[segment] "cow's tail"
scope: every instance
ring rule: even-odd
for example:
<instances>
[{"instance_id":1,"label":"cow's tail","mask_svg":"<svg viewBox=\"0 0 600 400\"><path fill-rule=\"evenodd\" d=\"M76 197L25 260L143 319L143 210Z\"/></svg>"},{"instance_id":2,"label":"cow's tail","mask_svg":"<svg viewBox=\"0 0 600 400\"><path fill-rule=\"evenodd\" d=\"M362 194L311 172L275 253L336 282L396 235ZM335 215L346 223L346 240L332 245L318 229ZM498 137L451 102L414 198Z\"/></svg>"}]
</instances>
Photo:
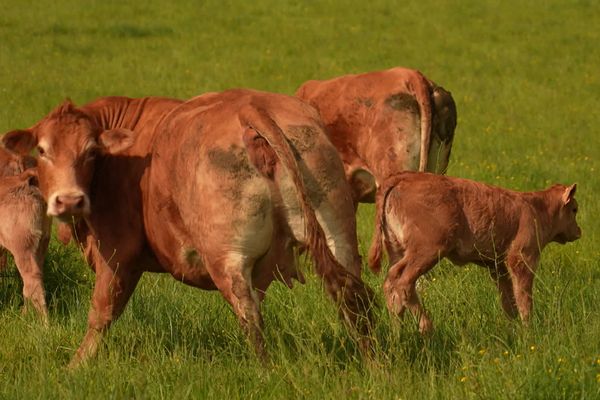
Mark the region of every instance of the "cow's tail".
<instances>
[{"instance_id":1,"label":"cow's tail","mask_svg":"<svg viewBox=\"0 0 600 400\"><path fill-rule=\"evenodd\" d=\"M254 106L247 106L240 114L240 122L246 129L244 140L251 161L262 173L270 178L274 177L275 162L279 161L288 173L295 187L301 212L303 216L307 245L314 261L316 273L323 279L328 294L340 305L341 311L345 320L355 327L360 334L367 335L372 322L371 305L374 298L372 291L366 286L359 276L355 276L344 268L336 259L328 246L325 234L309 201L307 193L291 146L281 129L269 115L266 111ZM278 160L268 156L269 150L259 143L263 138L275 154ZM252 138L248 133L249 129L259 134Z\"/></svg>"},{"instance_id":2,"label":"cow's tail","mask_svg":"<svg viewBox=\"0 0 600 400\"><path fill-rule=\"evenodd\" d=\"M432 132L432 127L433 109L431 96L429 82L420 72L416 71L415 78L410 81L410 85L414 96L419 106L420 116L420 128L421 132L420 139L420 152L419 171L423 172L427 170L428 156Z\"/></svg>"},{"instance_id":3,"label":"cow's tail","mask_svg":"<svg viewBox=\"0 0 600 400\"><path fill-rule=\"evenodd\" d=\"M391 190L395 187L402 175L403 174L396 174L385 180L377 192L375 201L376 207L375 225L368 257L368 264L370 269L375 273L379 273L381 269L381 265L383 241L383 232L385 221L385 207L388 196Z\"/></svg>"}]
</instances>

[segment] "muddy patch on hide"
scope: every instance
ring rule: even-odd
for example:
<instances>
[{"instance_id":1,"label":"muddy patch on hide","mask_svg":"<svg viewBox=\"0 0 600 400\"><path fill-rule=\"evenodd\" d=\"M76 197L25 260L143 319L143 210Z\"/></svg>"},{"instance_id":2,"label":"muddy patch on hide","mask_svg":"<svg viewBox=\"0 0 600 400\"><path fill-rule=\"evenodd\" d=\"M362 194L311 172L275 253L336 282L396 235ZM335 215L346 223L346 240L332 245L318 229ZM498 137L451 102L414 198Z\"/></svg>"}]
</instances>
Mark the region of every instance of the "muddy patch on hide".
<instances>
[{"instance_id":1,"label":"muddy patch on hide","mask_svg":"<svg viewBox=\"0 0 600 400\"><path fill-rule=\"evenodd\" d=\"M409 94L405 93L398 93L392 95L385 100L385 104L391 108L400 111L408 111L412 113L419 114L419 105L415 97Z\"/></svg>"},{"instance_id":2,"label":"muddy patch on hide","mask_svg":"<svg viewBox=\"0 0 600 400\"><path fill-rule=\"evenodd\" d=\"M374 101L370 98L362 98L358 97L360 98L356 98L356 102L360 105L362 105L368 108L370 108L374 105Z\"/></svg>"},{"instance_id":3,"label":"muddy patch on hide","mask_svg":"<svg viewBox=\"0 0 600 400\"><path fill-rule=\"evenodd\" d=\"M285 133L286 135L293 146L300 154L304 153L313 149L317 141L319 133L317 129L311 126L305 125L291 125L287 127Z\"/></svg>"},{"instance_id":4,"label":"muddy patch on hide","mask_svg":"<svg viewBox=\"0 0 600 400\"><path fill-rule=\"evenodd\" d=\"M237 180L247 179L256 174L249 162L245 149L234 145L231 145L227 151L220 148L216 148L208 152L208 158L212 165L221 170L229 174L233 178Z\"/></svg>"},{"instance_id":5,"label":"muddy patch on hide","mask_svg":"<svg viewBox=\"0 0 600 400\"><path fill-rule=\"evenodd\" d=\"M201 267L203 266L201 258L199 254L196 249L192 248L183 248L182 251L182 257L185 263L193 267Z\"/></svg>"},{"instance_id":6,"label":"muddy patch on hide","mask_svg":"<svg viewBox=\"0 0 600 400\"><path fill-rule=\"evenodd\" d=\"M208 157L209 161L214 167L222 172L228 179L224 180L222 184L229 187L227 194L228 199L238 201L242 198L242 191L244 182L258 175L258 172L251 166L245 149L232 144L227 151L220 148L211 149L208 153Z\"/></svg>"},{"instance_id":7,"label":"muddy patch on hide","mask_svg":"<svg viewBox=\"0 0 600 400\"><path fill-rule=\"evenodd\" d=\"M309 170L306 164L302 163L301 168L306 188L313 207L317 208L326 198L328 194L339 186L339 181L345 178L334 171L343 169L337 151L332 146L324 145L316 147L313 154L317 155L319 162Z\"/></svg>"},{"instance_id":8,"label":"muddy patch on hide","mask_svg":"<svg viewBox=\"0 0 600 400\"><path fill-rule=\"evenodd\" d=\"M249 213L248 216L255 217L266 218L268 213L270 210L270 200L267 196L260 194L253 194L248 198L244 207L248 210Z\"/></svg>"}]
</instances>

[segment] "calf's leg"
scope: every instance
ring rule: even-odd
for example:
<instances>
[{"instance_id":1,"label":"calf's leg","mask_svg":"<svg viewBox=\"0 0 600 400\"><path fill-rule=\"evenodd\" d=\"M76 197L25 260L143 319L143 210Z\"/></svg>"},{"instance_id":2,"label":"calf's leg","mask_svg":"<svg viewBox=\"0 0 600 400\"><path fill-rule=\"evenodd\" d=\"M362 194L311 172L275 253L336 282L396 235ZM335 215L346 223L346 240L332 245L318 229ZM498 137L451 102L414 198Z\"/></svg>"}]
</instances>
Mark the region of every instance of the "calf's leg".
<instances>
[{"instance_id":1,"label":"calf's leg","mask_svg":"<svg viewBox=\"0 0 600 400\"><path fill-rule=\"evenodd\" d=\"M15 259L15 263L23 281L23 295L25 302L23 310L25 311L30 303L43 319L44 323L48 324L48 316L43 283L43 278L42 265L32 251L17 251L13 254Z\"/></svg>"},{"instance_id":2,"label":"calf's leg","mask_svg":"<svg viewBox=\"0 0 600 400\"><path fill-rule=\"evenodd\" d=\"M505 264L501 264L496 267L491 267L489 270L491 277L496 284L500 293L501 299L501 304L504 311L510 318L515 318L519 315L514 296L511 278Z\"/></svg>"},{"instance_id":3,"label":"calf's leg","mask_svg":"<svg viewBox=\"0 0 600 400\"><path fill-rule=\"evenodd\" d=\"M384 292L386 296L387 304L389 311L398 316L402 316L407 307L419 321L419 331L423 334L430 332L434 327L423 306L421 304L415 288L417 279L431 269L437 262L437 258L433 259L425 257L415 257L407 253L405 256L391 267L384 285Z\"/></svg>"}]
</instances>

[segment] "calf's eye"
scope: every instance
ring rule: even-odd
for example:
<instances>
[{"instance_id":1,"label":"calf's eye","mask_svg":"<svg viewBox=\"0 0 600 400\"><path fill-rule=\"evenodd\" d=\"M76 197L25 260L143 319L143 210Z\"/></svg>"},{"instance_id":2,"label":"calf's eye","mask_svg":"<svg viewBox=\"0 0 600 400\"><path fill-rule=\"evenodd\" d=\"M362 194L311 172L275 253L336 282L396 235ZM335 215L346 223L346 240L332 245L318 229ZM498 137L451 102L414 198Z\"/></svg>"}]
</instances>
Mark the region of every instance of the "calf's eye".
<instances>
[{"instance_id":1,"label":"calf's eye","mask_svg":"<svg viewBox=\"0 0 600 400\"><path fill-rule=\"evenodd\" d=\"M38 145L37 150L38 154L41 156L42 156L46 153L45 152L44 148L43 148L39 146Z\"/></svg>"}]
</instances>

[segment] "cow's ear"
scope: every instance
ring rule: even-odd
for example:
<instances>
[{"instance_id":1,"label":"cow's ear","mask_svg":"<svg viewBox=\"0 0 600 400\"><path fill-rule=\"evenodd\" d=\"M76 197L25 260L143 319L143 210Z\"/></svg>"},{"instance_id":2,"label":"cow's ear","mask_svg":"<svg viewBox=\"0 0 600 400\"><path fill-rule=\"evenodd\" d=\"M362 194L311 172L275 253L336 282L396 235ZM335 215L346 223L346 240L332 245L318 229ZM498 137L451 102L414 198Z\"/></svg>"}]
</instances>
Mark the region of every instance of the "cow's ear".
<instances>
[{"instance_id":1,"label":"cow's ear","mask_svg":"<svg viewBox=\"0 0 600 400\"><path fill-rule=\"evenodd\" d=\"M120 128L117 128L108 130L102 132L99 137L99 141L104 152L110 154L117 154L122 152L126 150L132 146L134 142L134 132L128 129Z\"/></svg>"},{"instance_id":2,"label":"cow's ear","mask_svg":"<svg viewBox=\"0 0 600 400\"><path fill-rule=\"evenodd\" d=\"M1 140L4 147L19 154L24 155L28 155L37 143L37 139L31 130L13 130L3 135Z\"/></svg>"},{"instance_id":3,"label":"cow's ear","mask_svg":"<svg viewBox=\"0 0 600 400\"><path fill-rule=\"evenodd\" d=\"M353 171L353 172L350 178L350 184L352 189L353 197L356 202L375 202L376 182L374 176L370 172L364 169L360 168Z\"/></svg>"},{"instance_id":4,"label":"cow's ear","mask_svg":"<svg viewBox=\"0 0 600 400\"><path fill-rule=\"evenodd\" d=\"M573 198L575 195L577 187L577 184L571 184L573 185L569 186L564 190L562 198L563 202L565 205L569 203Z\"/></svg>"}]
</instances>

